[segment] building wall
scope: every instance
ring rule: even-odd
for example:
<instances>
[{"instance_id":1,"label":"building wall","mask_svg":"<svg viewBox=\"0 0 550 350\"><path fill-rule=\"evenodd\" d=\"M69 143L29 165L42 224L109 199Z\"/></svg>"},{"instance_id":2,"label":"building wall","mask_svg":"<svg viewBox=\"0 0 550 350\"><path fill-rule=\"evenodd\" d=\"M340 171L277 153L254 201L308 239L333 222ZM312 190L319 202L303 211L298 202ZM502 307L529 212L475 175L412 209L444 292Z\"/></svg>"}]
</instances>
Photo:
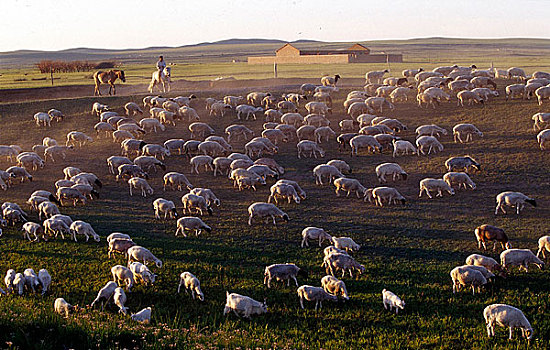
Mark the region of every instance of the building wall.
<instances>
[{"instance_id":1,"label":"building wall","mask_svg":"<svg viewBox=\"0 0 550 350\"><path fill-rule=\"evenodd\" d=\"M350 63L384 63L388 61L391 62L403 62L403 56L400 54L371 54L369 55L359 55L355 57L350 57Z\"/></svg>"},{"instance_id":2,"label":"building wall","mask_svg":"<svg viewBox=\"0 0 550 350\"><path fill-rule=\"evenodd\" d=\"M248 57L248 64L267 64L280 63L282 64L287 63L310 64L321 64L344 63L349 63L349 59L347 54L342 55L317 55L295 56L276 56L254 57Z\"/></svg>"},{"instance_id":3,"label":"building wall","mask_svg":"<svg viewBox=\"0 0 550 350\"><path fill-rule=\"evenodd\" d=\"M295 57L296 56L300 56L300 51L297 49L293 47L288 45L283 47L277 51L276 52L276 56L291 56Z\"/></svg>"}]
</instances>

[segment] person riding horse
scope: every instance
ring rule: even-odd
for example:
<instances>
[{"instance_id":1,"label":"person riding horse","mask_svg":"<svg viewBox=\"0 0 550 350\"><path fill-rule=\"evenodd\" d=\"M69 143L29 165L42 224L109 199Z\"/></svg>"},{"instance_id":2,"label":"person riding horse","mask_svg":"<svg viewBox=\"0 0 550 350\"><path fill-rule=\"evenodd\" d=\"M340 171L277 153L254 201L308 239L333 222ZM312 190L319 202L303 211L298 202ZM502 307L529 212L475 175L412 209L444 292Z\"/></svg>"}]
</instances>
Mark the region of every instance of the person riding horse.
<instances>
[{"instance_id":1,"label":"person riding horse","mask_svg":"<svg viewBox=\"0 0 550 350\"><path fill-rule=\"evenodd\" d=\"M159 56L159 59L156 64L157 69L159 73L159 77L162 77L163 73L163 71L166 67L166 64L163 58L163 56Z\"/></svg>"}]
</instances>

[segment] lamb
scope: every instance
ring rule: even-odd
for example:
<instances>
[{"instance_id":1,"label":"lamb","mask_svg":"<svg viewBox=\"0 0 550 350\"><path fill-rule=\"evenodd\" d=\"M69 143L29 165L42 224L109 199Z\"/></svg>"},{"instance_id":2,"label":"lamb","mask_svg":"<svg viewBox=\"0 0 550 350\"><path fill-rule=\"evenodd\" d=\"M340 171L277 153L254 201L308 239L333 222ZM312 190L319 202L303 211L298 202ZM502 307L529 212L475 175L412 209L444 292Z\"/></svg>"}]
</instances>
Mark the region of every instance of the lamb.
<instances>
[{"instance_id":1,"label":"lamb","mask_svg":"<svg viewBox=\"0 0 550 350\"><path fill-rule=\"evenodd\" d=\"M181 200L183 204L183 214L187 214L186 213L188 209L191 214L193 210L202 215L204 215L203 210L208 212L209 215L212 215L213 212L211 207L207 204L205 198L201 196L195 195L191 193L188 193L182 196Z\"/></svg>"},{"instance_id":2,"label":"lamb","mask_svg":"<svg viewBox=\"0 0 550 350\"><path fill-rule=\"evenodd\" d=\"M525 85L521 84L514 84L506 86L505 91L505 99L506 101L514 99L514 97L518 97L523 98L525 94Z\"/></svg>"},{"instance_id":3,"label":"lamb","mask_svg":"<svg viewBox=\"0 0 550 350\"><path fill-rule=\"evenodd\" d=\"M74 306L70 304L63 298L57 298L54 302L54 311L59 314L65 317L66 318L68 318L71 312L72 313L78 311L78 306Z\"/></svg>"},{"instance_id":4,"label":"lamb","mask_svg":"<svg viewBox=\"0 0 550 350\"><path fill-rule=\"evenodd\" d=\"M469 266L460 266L455 268L449 273L452 279L453 287L453 293L459 292L462 286L467 286L471 285L473 294L475 295L475 287L478 287L478 291L481 286L487 284L487 280L481 272L473 269L469 268Z\"/></svg>"},{"instance_id":5,"label":"lamb","mask_svg":"<svg viewBox=\"0 0 550 350\"><path fill-rule=\"evenodd\" d=\"M341 177L336 179L335 179L333 183L336 188L335 192L337 196L340 196L340 193L343 191L347 193L346 196L349 196L350 193L355 192L358 198L363 197L366 189L358 180Z\"/></svg>"},{"instance_id":6,"label":"lamb","mask_svg":"<svg viewBox=\"0 0 550 350\"><path fill-rule=\"evenodd\" d=\"M12 166L7 169L6 170L7 173L11 174L11 178L19 178L21 183L25 182L25 180L29 180L31 183L33 178L24 168L16 166Z\"/></svg>"},{"instance_id":7,"label":"lamb","mask_svg":"<svg viewBox=\"0 0 550 350\"><path fill-rule=\"evenodd\" d=\"M417 153L420 157L420 154L424 155L428 154L429 155L433 150L435 154L437 150L439 152L443 151L443 145L439 142L437 138L433 136L421 136L416 140L416 144L418 148L418 152ZM425 152L426 148L429 149L427 153Z\"/></svg>"},{"instance_id":8,"label":"lamb","mask_svg":"<svg viewBox=\"0 0 550 350\"><path fill-rule=\"evenodd\" d=\"M203 229L210 233L212 229L211 227L205 224L200 218L196 217L183 217L177 220L177 229L175 235L176 237L180 232L186 238L185 230L193 230L196 236L200 235Z\"/></svg>"},{"instance_id":9,"label":"lamb","mask_svg":"<svg viewBox=\"0 0 550 350\"><path fill-rule=\"evenodd\" d=\"M128 265L135 261L142 261L144 265L147 265L147 262L154 262L157 267L160 268L162 267L162 261L157 258L147 249L143 247L139 246L133 246L128 249Z\"/></svg>"},{"instance_id":10,"label":"lamb","mask_svg":"<svg viewBox=\"0 0 550 350\"><path fill-rule=\"evenodd\" d=\"M50 202L51 201L45 200L47 201L44 201L38 205L39 219L42 220L42 216L46 217L44 218L49 218L53 216L53 215L60 214L60 212L58 208L55 204Z\"/></svg>"},{"instance_id":11,"label":"lamb","mask_svg":"<svg viewBox=\"0 0 550 350\"><path fill-rule=\"evenodd\" d=\"M379 84L382 80L383 76L387 73L389 73L389 70L385 69L387 70L379 71L370 71L365 74L365 78L368 83L375 84Z\"/></svg>"},{"instance_id":12,"label":"lamb","mask_svg":"<svg viewBox=\"0 0 550 350\"><path fill-rule=\"evenodd\" d=\"M42 236L43 240L45 238L43 229L42 229L41 225L36 223L31 222L27 222L23 224L22 231L24 232L23 237L23 238L27 238L28 240L32 242L37 241L38 243L39 239L39 236ZM31 235L33 235L35 239L31 240L31 239Z\"/></svg>"},{"instance_id":13,"label":"lamb","mask_svg":"<svg viewBox=\"0 0 550 350\"><path fill-rule=\"evenodd\" d=\"M139 282L145 284L145 285L154 284L157 275L152 273L146 266L138 262L133 262L128 266L133 275L134 279L135 282Z\"/></svg>"},{"instance_id":14,"label":"lamb","mask_svg":"<svg viewBox=\"0 0 550 350\"><path fill-rule=\"evenodd\" d=\"M322 287L327 293L337 297L340 295L342 296L344 300L349 300L349 297L346 286L344 282L330 275L326 275L321 279L321 283Z\"/></svg>"},{"instance_id":15,"label":"lamb","mask_svg":"<svg viewBox=\"0 0 550 350\"><path fill-rule=\"evenodd\" d=\"M506 213L504 206L516 207L516 212L518 216L524 207L526 201L528 203L535 207L537 206L535 199L528 197L522 193L518 192L507 191L501 193L497 195L496 199L497 205L495 211L495 215L497 215L500 208L505 215Z\"/></svg>"},{"instance_id":16,"label":"lamb","mask_svg":"<svg viewBox=\"0 0 550 350\"><path fill-rule=\"evenodd\" d=\"M522 266L526 273L528 271L528 265L533 264L537 266L540 270L543 270L545 263L536 256L531 250L527 249L508 249L501 252L500 257L500 263L506 270L509 265L517 266L521 269Z\"/></svg>"},{"instance_id":17,"label":"lamb","mask_svg":"<svg viewBox=\"0 0 550 350\"><path fill-rule=\"evenodd\" d=\"M442 179L426 178L420 181L420 190L419 197L421 197L423 192L426 192L427 196L431 199L433 198L431 195L430 191L437 191L436 198L437 196L441 197L443 196L442 192L447 191L450 195L454 195L455 191Z\"/></svg>"},{"instance_id":18,"label":"lamb","mask_svg":"<svg viewBox=\"0 0 550 350\"><path fill-rule=\"evenodd\" d=\"M131 319L134 321L139 322L145 324L149 324L150 322L152 310L151 307L147 307L134 314L131 315Z\"/></svg>"},{"instance_id":19,"label":"lamb","mask_svg":"<svg viewBox=\"0 0 550 350\"><path fill-rule=\"evenodd\" d=\"M261 303L247 296L244 296L236 293L232 293L226 292L226 302L223 314L226 315L230 312L233 311L234 314L239 317L242 315L246 318L250 318L251 315L258 314L267 313L267 305L265 301Z\"/></svg>"},{"instance_id":20,"label":"lamb","mask_svg":"<svg viewBox=\"0 0 550 350\"><path fill-rule=\"evenodd\" d=\"M398 313L399 308L400 309L404 310L405 302L400 299L397 295L392 292L385 289L383 289L382 294L383 304L385 309L388 309L388 306L391 312L394 307L397 315Z\"/></svg>"},{"instance_id":21,"label":"lamb","mask_svg":"<svg viewBox=\"0 0 550 350\"><path fill-rule=\"evenodd\" d=\"M116 265L111 268L111 272L113 276L113 281L119 285L121 285L121 283L125 283L127 288L128 292L131 292L131 288L132 288L135 282L134 279L134 275L130 269L121 265Z\"/></svg>"},{"instance_id":22,"label":"lamb","mask_svg":"<svg viewBox=\"0 0 550 350\"><path fill-rule=\"evenodd\" d=\"M274 264L266 267L264 274L264 286L266 283L269 289L270 287L270 282L274 279L282 282L287 281L287 285L288 287L291 279L295 282L298 288L298 283L296 277L298 275L302 275L307 279L307 273L305 270L301 269L294 264L290 264Z\"/></svg>"},{"instance_id":23,"label":"lamb","mask_svg":"<svg viewBox=\"0 0 550 350\"><path fill-rule=\"evenodd\" d=\"M321 158L325 156L325 152L321 147L320 148L316 142L307 140L301 140L297 145L298 152L298 156L299 160L302 156L306 157L306 153L308 153L310 158L313 156L316 158L318 153Z\"/></svg>"},{"instance_id":24,"label":"lamb","mask_svg":"<svg viewBox=\"0 0 550 350\"><path fill-rule=\"evenodd\" d=\"M25 270L23 274L25 278L25 285L27 289L31 289L33 293L36 293L36 289L41 285L41 282L36 274L33 269L29 268Z\"/></svg>"},{"instance_id":25,"label":"lamb","mask_svg":"<svg viewBox=\"0 0 550 350\"><path fill-rule=\"evenodd\" d=\"M402 154L408 155L409 151L413 154L417 154L419 152L418 151L411 142L404 140L399 140L393 139L392 141L393 149L394 147L393 156L394 158L399 155L404 155Z\"/></svg>"},{"instance_id":26,"label":"lamb","mask_svg":"<svg viewBox=\"0 0 550 350\"><path fill-rule=\"evenodd\" d=\"M200 287L200 282L192 273L188 272L183 272L180 276L180 282L178 286L178 294L182 285L184 286L186 294L190 290L192 297L194 300L196 295L200 301L204 301L204 295Z\"/></svg>"},{"instance_id":27,"label":"lamb","mask_svg":"<svg viewBox=\"0 0 550 350\"><path fill-rule=\"evenodd\" d=\"M324 86L331 86L335 87L339 79L341 79L341 76L337 74L333 76L335 77L327 76L323 76L321 79L321 84Z\"/></svg>"},{"instance_id":28,"label":"lamb","mask_svg":"<svg viewBox=\"0 0 550 350\"><path fill-rule=\"evenodd\" d=\"M550 236L543 236L539 238L538 243L538 248L539 248L536 255L538 258L541 253L542 253L542 258L545 259L546 259L546 255L545 253L546 251L550 252Z\"/></svg>"},{"instance_id":29,"label":"lamb","mask_svg":"<svg viewBox=\"0 0 550 350\"><path fill-rule=\"evenodd\" d=\"M370 193L370 195L374 201L377 206L384 206L384 202L386 202L390 205L395 203L396 205L399 200L402 204L406 204L406 200L395 188L389 187L375 187ZM364 200L370 200L368 190L365 192L365 196Z\"/></svg>"},{"instance_id":30,"label":"lamb","mask_svg":"<svg viewBox=\"0 0 550 350\"><path fill-rule=\"evenodd\" d=\"M289 216L278 208L273 204L262 202L255 202L248 207L249 218L248 223L250 227L252 225L252 221L254 217L266 218L271 217L274 225L276 225L276 217L281 217L285 221L289 222Z\"/></svg>"},{"instance_id":31,"label":"lamb","mask_svg":"<svg viewBox=\"0 0 550 350\"><path fill-rule=\"evenodd\" d=\"M188 128L191 133L191 137L192 139L199 138L203 139L207 136L212 135L215 133L214 129L207 124L202 122L195 122L190 124Z\"/></svg>"},{"instance_id":32,"label":"lamb","mask_svg":"<svg viewBox=\"0 0 550 350\"><path fill-rule=\"evenodd\" d=\"M324 185L323 178L328 178L328 184L337 178L343 178L344 176L339 169L334 166L326 164L322 164L317 166L313 169L313 173L315 177L315 181L317 185Z\"/></svg>"},{"instance_id":33,"label":"lamb","mask_svg":"<svg viewBox=\"0 0 550 350\"><path fill-rule=\"evenodd\" d=\"M543 100L546 99L550 100L550 86L542 86L544 87L539 87L535 92L535 96L537 97L539 106L543 104Z\"/></svg>"},{"instance_id":34,"label":"lamb","mask_svg":"<svg viewBox=\"0 0 550 350\"><path fill-rule=\"evenodd\" d=\"M163 198L157 198L153 203L153 207L155 211L155 218L157 219L161 219L161 213L164 213L164 219L167 219L168 215L171 218L176 218L177 216L176 208L174 202L172 201L167 200Z\"/></svg>"},{"instance_id":35,"label":"lamb","mask_svg":"<svg viewBox=\"0 0 550 350\"><path fill-rule=\"evenodd\" d=\"M488 337L494 336L494 325L497 324L509 328L509 340L512 340L513 332L514 328L520 328L522 332L522 336L526 338L530 341L533 337L534 333L531 325L521 310L509 305L503 304L491 304L484 309L483 313L485 320L487 329Z\"/></svg>"},{"instance_id":36,"label":"lamb","mask_svg":"<svg viewBox=\"0 0 550 350\"><path fill-rule=\"evenodd\" d=\"M127 254L128 249L136 245L137 244L130 239L120 238L114 238L109 241L109 246L108 257L111 258L112 253L114 257L114 253L120 253L126 256Z\"/></svg>"},{"instance_id":37,"label":"lamb","mask_svg":"<svg viewBox=\"0 0 550 350\"><path fill-rule=\"evenodd\" d=\"M291 203L291 200L294 200L296 204L299 204L301 200L296 191L294 187L291 185L281 183L277 183L270 187L270 195L268 198L268 203L271 203L272 198L278 205L278 198L282 198L283 200L287 199L289 204Z\"/></svg>"},{"instance_id":38,"label":"lamb","mask_svg":"<svg viewBox=\"0 0 550 350\"><path fill-rule=\"evenodd\" d=\"M495 260L489 257L477 254L472 254L466 258L466 265L480 266L485 267L489 271L495 274L499 273L503 274L504 270L502 266Z\"/></svg>"},{"instance_id":39,"label":"lamb","mask_svg":"<svg viewBox=\"0 0 550 350\"><path fill-rule=\"evenodd\" d=\"M401 178L401 179L406 180L408 175L397 163L384 163L377 166L375 170L377 176L380 183L384 183L387 182L386 177L390 175L392 176L393 181L396 181Z\"/></svg>"},{"instance_id":40,"label":"lamb","mask_svg":"<svg viewBox=\"0 0 550 350\"><path fill-rule=\"evenodd\" d=\"M114 290L113 297L114 302L119 308L119 313L122 313L126 315L127 313L128 308L124 306L127 300L126 294L124 292L122 288L118 287Z\"/></svg>"},{"instance_id":41,"label":"lamb","mask_svg":"<svg viewBox=\"0 0 550 350\"><path fill-rule=\"evenodd\" d=\"M325 231L324 229L316 227L306 227L302 232L302 237L303 237L301 245L302 249L305 246L309 247L309 239L314 240L318 239L319 241L319 247L321 247L321 245L325 240L330 241L332 241L332 236Z\"/></svg>"},{"instance_id":42,"label":"lamb","mask_svg":"<svg viewBox=\"0 0 550 350\"><path fill-rule=\"evenodd\" d=\"M376 151L382 152L382 147L378 141L374 137L370 135L359 135L352 137L349 141L352 150L351 155L358 156L358 151L362 148L366 148L374 153Z\"/></svg>"},{"instance_id":43,"label":"lamb","mask_svg":"<svg viewBox=\"0 0 550 350\"><path fill-rule=\"evenodd\" d=\"M39 113L34 114L33 118L35 121L36 125L40 127L41 123L44 127L49 126L47 127L51 126L51 116L46 113L42 112L37 112Z\"/></svg>"},{"instance_id":44,"label":"lamb","mask_svg":"<svg viewBox=\"0 0 550 350\"><path fill-rule=\"evenodd\" d=\"M277 181L276 184L287 184L293 186L297 193L303 201L304 200L306 199L306 192L299 186L297 182L290 180L285 179L281 179Z\"/></svg>"},{"instance_id":45,"label":"lamb","mask_svg":"<svg viewBox=\"0 0 550 350\"><path fill-rule=\"evenodd\" d=\"M40 269L38 273L38 279L40 284L42 288L42 295L45 295L47 292L51 283L51 277L49 273L46 269Z\"/></svg>"},{"instance_id":46,"label":"lamb","mask_svg":"<svg viewBox=\"0 0 550 350\"><path fill-rule=\"evenodd\" d=\"M446 172L448 173L444 174L443 179L450 187L453 187L453 185L457 185L459 190L462 186L466 189L469 187L473 190L477 189L476 188L476 184L471 180L467 173L459 172Z\"/></svg>"},{"instance_id":47,"label":"lamb","mask_svg":"<svg viewBox=\"0 0 550 350\"><path fill-rule=\"evenodd\" d=\"M297 292L300 299L300 304L303 310L304 309L303 300L312 301L316 301L315 308L316 312L318 308L322 308L322 301L328 300L331 301L337 301L338 299L337 297L326 292L323 288L319 287L315 287L308 285L303 285L298 288Z\"/></svg>"},{"instance_id":48,"label":"lamb","mask_svg":"<svg viewBox=\"0 0 550 350\"><path fill-rule=\"evenodd\" d=\"M102 302L101 307L101 311L103 311L104 305L104 304L108 302L113 295L115 290L118 286L117 286L116 282L110 281L106 283L106 285L102 288L101 288L97 295L97 296L90 305L92 309L96 303L100 301Z\"/></svg>"},{"instance_id":49,"label":"lamb","mask_svg":"<svg viewBox=\"0 0 550 350\"><path fill-rule=\"evenodd\" d=\"M132 178L128 180L130 196L134 195L133 194L133 189L140 190L143 197L146 197L147 195L151 195L155 192L154 191L145 179L140 177L132 177Z\"/></svg>"},{"instance_id":50,"label":"lamb","mask_svg":"<svg viewBox=\"0 0 550 350\"><path fill-rule=\"evenodd\" d=\"M76 220L71 224L69 228L70 232L72 235L75 242L77 241L76 236L78 234L83 235L86 237L86 241L87 243L91 235L94 240L94 241L98 242L100 241L100 237L94 230L90 224L80 220Z\"/></svg>"},{"instance_id":51,"label":"lamb","mask_svg":"<svg viewBox=\"0 0 550 350\"><path fill-rule=\"evenodd\" d=\"M55 218L55 216L50 217L52 218L47 219L43 222L44 230L45 233L53 232L56 238L58 234L62 234L61 235L64 240L64 232L70 234L70 230L68 225L62 220Z\"/></svg>"},{"instance_id":52,"label":"lamb","mask_svg":"<svg viewBox=\"0 0 550 350\"><path fill-rule=\"evenodd\" d=\"M357 262L357 261L347 254L337 253L332 253L324 258L323 264L326 268L327 274L330 273L333 277L335 275L335 271L342 270L342 279L344 276L347 270L352 278L352 270L357 270L359 274L365 273L365 267Z\"/></svg>"},{"instance_id":53,"label":"lamb","mask_svg":"<svg viewBox=\"0 0 550 350\"><path fill-rule=\"evenodd\" d=\"M361 246L353 241L354 240L348 237L332 237L332 241L335 247L335 248L344 250L349 251L356 251L360 250Z\"/></svg>"}]
</instances>

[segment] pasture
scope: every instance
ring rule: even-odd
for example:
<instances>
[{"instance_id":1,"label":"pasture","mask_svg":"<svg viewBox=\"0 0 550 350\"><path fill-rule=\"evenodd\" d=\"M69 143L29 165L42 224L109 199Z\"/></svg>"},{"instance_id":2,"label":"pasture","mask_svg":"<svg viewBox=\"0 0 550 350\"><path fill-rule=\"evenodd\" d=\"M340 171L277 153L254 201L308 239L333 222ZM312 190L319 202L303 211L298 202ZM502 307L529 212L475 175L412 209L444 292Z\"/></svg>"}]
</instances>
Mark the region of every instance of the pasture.
<instances>
[{"instance_id":1,"label":"pasture","mask_svg":"<svg viewBox=\"0 0 550 350\"><path fill-rule=\"evenodd\" d=\"M442 137L443 152L427 156L405 156L395 159L410 176L406 181L393 184L409 201L403 206L378 207L353 197L335 197L334 186L316 186L311 169L332 159L343 159L353 167L353 177L369 188L379 186L373 169L380 163L395 161L389 152L351 157L349 151L339 153L335 140L320 145L327 151L324 159L297 159L295 143L283 144L273 158L286 169L283 178L297 181L308 194L303 203L278 205L290 216L290 223L247 225L247 206L256 201L266 201L272 181L255 191L238 192L226 177L214 177L211 173L191 174L189 163L183 156L171 156L166 159L167 171L183 172L195 187L210 187L221 200L221 207L215 207L213 216L203 218L214 230L201 236L175 237L175 220L155 220L151 203L158 196L175 201L181 215L181 192L162 190L162 172L152 173L149 182L155 191L152 197L129 196L127 184L107 172L106 157L120 154L120 147L108 138L97 138L92 128L98 119L89 112L94 101L105 103L120 112L127 101L141 102L142 95L93 98L88 97L2 104L0 110L4 126L0 135L1 144L16 144L27 150L47 136L64 143L66 133L76 129L94 137L94 142L70 153L66 159L33 172L33 182L18 184L0 194L2 201L17 202L27 211L26 199L35 189L53 190L54 181L63 177L62 169L70 165L96 174L102 181L101 197L85 206L60 208L63 214L91 223L102 239L100 243L56 239L48 242L31 243L21 238L20 226L5 228L0 241L0 273L10 268L17 270L47 268L54 280L49 295L0 296L0 347L49 349L70 348L305 348L343 349L376 348L507 349L528 348L517 330L513 341L507 341L507 330L498 327L496 337L488 340L482 311L490 303L507 303L522 309L536 333L529 347L542 350L550 345L550 273L533 268L527 274L514 269L511 275L473 297L468 290L453 295L449 271L472 253L480 253L472 231L484 222L506 229L514 248L537 248L537 239L549 231L545 219L550 213L550 183L547 179L549 155L539 150L530 116L539 111L548 111L548 104L539 107L534 100L504 102L504 81L498 81L500 96L485 106L456 107L456 98L434 109L419 109L414 102L398 103L395 110L381 115L398 118L409 127L398 136L414 142L416 126L434 123L450 131L456 123L473 122L485 135L467 144L454 144L451 135ZM366 267L366 273L356 278L344 277L351 298L348 302L326 303L316 314L311 303L301 310L294 286L287 287L277 283L269 290L262 284L265 265L292 262L309 271L309 278L299 278L299 283L319 286L325 270L320 267L323 254L320 247L300 248L301 230L307 226L323 227L334 236L350 236L363 247L353 256ZM127 233L140 245L145 246L163 261L163 268L150 267L160 277L153 287L137 286L128 295L127 305L133 313L149 305L153 308L152 325L139 325L118 314L112 305L103 312L89 309L65 319L53 313L53 302L58 296L83 307L94 299L99 289L111 279L110 266L127 263L120 255L108 260L105 236L116 231ZM469 154L482 163L482 170L471 175L478 189L457 191L456 196L431 199L418 198L418 182L425 177L441 177L446 171L443 164L448 157ZM268 313L248 320L222 315L226 290L259 299L267 298ZM204 97L224 97L222 92L207 93L192 91L199 97L194 106L202 117L220 136L231 123L244 123L259 135L264 120L237 121L233 114L218 119L205 114ZM494 215L495 195L506 190L519 191L537 199L538 207L526 207L519 217L511 209L507 215ZM189 295L176 293L179 274L189 270L200 279L206 301L193 301ZM144 135L145 142L161 143L170 138L190 139L187 120L162 132ZM56 107L69 117L49 128L38 128L32 119L34 113ZM405 310L397 316L382 308L381 289L387 288L406 300ZM348 91L362 88L347 86L335 95L334 112L329 118L334 129L345 116L342 104ZM312 67L311 76L334 67ZM233 144L234 151L244 151L244 141ZM269 91L278 94L288 91L274 85ZM29 220L38 222L37 213L32 213ZM497 259L499 251L485 253ZM1 159L2 169L12 165ZM241 86L242 96L251 90ZM315 84L319 79L305 79Z\"/></svg>"}]
</instances>

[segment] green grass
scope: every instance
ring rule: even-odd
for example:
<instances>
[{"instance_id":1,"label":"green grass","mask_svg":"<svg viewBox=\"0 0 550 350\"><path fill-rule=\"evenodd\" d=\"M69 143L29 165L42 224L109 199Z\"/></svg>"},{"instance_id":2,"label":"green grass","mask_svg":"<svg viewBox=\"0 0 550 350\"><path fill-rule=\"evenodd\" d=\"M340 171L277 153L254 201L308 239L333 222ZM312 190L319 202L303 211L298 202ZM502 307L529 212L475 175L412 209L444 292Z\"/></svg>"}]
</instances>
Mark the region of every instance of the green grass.
<instances>
[{"instance_id":1,"label":"green grass","mask_svg":"<svg viewBox=\"0 0 550 350\"><path fill-rule=\"evenodd\" d=\"M539 150L529 117L536 112L545 110L532 101L505 102L500 97L484 107L457 108L454 103L443 104L437 109L418 109L412 102L399 104L394 112L383 114L398 118L410 127L399 136L414 141L414 129L421 124L435 123L449 130L458 122L473 122L486 136L464 145L453 143L451 136L443 137L444 152L426 157L407 156L396 160L410 175L406 182L390 183L409 199L408 205L379 208L355 198L335 197L333 186L316 187L311 171L316 165L337 158L345 160L354 168L353 176L370 188L378 185L373 168L380 163L394 161L389 153L350 158L349 153L338 153L335 141L323 145L327 158L298 160L294 144L283 145L274 158L287 169L284 178L298 181L309 197L299 205L280 204L292 220L282 225L247 225L247 207L254 201L266 201L270 186L238 193L228 179L207 174L191 175L188 162L178 155L167 158L168 171L184 172L196 187L211 187L223 203L206 221L214 230L199 237L174 238L175 221L155 221L151 203L158 196L173 200L181 209L180 192L162 192L162 173L152 174L150 182L156 193L151 197L129 197L127 186L108 174L105 158L119 153L119 146L102 138L78 151L71 152L65 162L51 163L34 173L34 182L19 184L0 194L2 199L23 205L29 194L38 189L53 190L53 183L62 176L62 168L71 165L97 174L104 183L100 199L78 208L62 207L62 213L91 223L102 238L101 243L63 240L35 243L22 240L19 228L6 228L0 242L0 273L12 268L18 270L48 268L53 278L51 294L0 297L0 347L31 348L168 348L310 348L343 349L353 348L524 349L528 343L517 336L508 342L506 329L498 328L496 338L487 339L482 309L490 303L509 303L522 309L536 331L530 348L546 349L550 341L549 272L532 269L528 274L516 272L473 297L468 291L452 295L449 272L470 254L479 253L472 230L483 222L505 228L514 247L536 249L537 239L548 231L544 219L549 216L550 184L547 180L548 156ZM292 262L311 272L308 279L299 279L300 284L320 285L322 250L316 246L300 249L301 231L306 226L322 226L335 236L351 236L364 247L355 256L367 269L361 278L345 278L351 298L347 303L324 303L322 311L315 313L311 304L301 311L294 287L277 286L269 290L262 284L266 264ZM137 286L128 296L127 306L134 312L148 306L154 307L151 326L135 325L110 306L103 312L89 309L65 319L53 314L53 301L60 296L73 304L88 305L102 286L111 279L110 267L126 262L121 256L108 260L105 236L114 231L126 232L164 262L162 269L151 267L160 277L153 287ZM2 144L19 144L27 151L47 135L63 142L68 131L77 130L92 134L97 118L88 113L94 100L102 101L119 110L128 100L139 101L141 96L81 98L2 104ZM446 158L469 153L482 163L484 170L471 176L478 186L476 191L459 191L453 198L418 199L418 182L425 177L442 177ZM269 313L247 320L222 315L226 291L241 293L260 300L267 296ZM494 216L495 195L506 190L518 190L537 198L538 208L526 207L521 215ZM192 301L188 294L176 294L179 273L188 270L200 278L206 301ZM36 128L31 115L56 107L68 115L67 120L48 129ZM383 309L380 295L383 287L393 291L407 301L405 311L397 316ZM198 91L199 101L196 107L201 117L221 135L226 126L237 121L231 115L221 119L207 117L202 100L208 96ZM162 133L145 135L145 141L160 143L171 138L190 138L185 122ZM348 90L338 93L331 121L334 128L344 116L341 104ZM263 121L243 121L259 134ZM243 151L243 141L232 145L236 151ZM498 258L498 254L489 251L485 254ZM34 212L29 220L39 221ZM3 169L11 165L1 160Z\"/></svg>"}]
</instances>

